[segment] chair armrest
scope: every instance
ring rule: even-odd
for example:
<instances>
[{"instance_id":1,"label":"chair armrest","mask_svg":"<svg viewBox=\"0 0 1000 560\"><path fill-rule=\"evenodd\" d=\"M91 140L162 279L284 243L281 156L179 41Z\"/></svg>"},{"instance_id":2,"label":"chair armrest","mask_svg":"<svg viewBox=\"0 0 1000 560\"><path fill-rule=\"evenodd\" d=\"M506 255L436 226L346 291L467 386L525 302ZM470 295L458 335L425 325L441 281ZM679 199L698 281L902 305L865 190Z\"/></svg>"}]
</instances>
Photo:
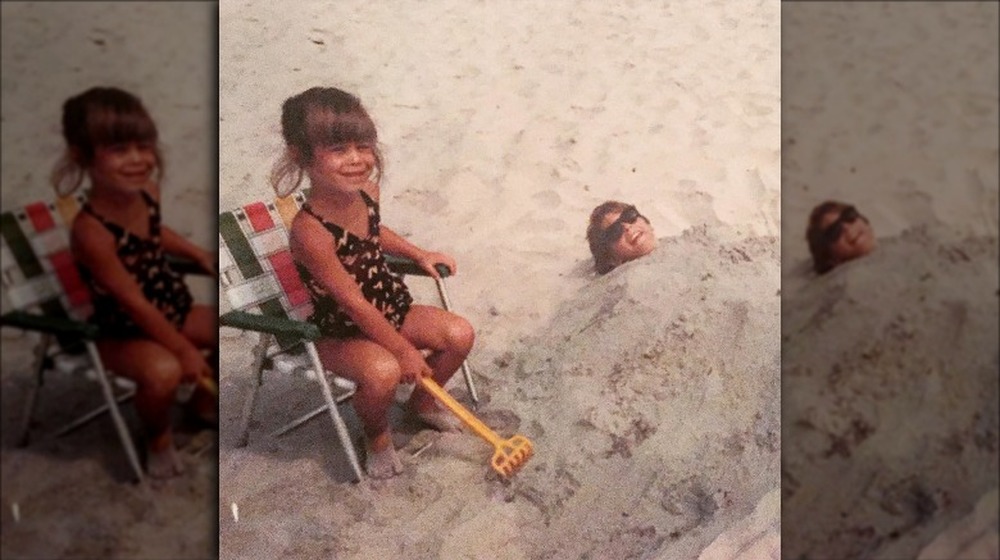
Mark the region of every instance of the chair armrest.
<instances>
[{"instance_id":1,"label":"chair armrest","mask_svg":"<svg viewBox=\"0 0 1000 560\"><path fill-rule=\"evenodd\" d=\"M170 254L166 254L166 259L171 269L182 275L196 275L207 276L211 273L207 271L194 261L185 258Z\"/></svg>"},{"instance_id":2,"label":"chair armrest","mask_svg":"<svg viewBox=\"0 0 1000 560\"><path fill-rule=\"evenodd\" d=\"M398 274L407 275L429 276L429 274L424 270L413 260L395 255L385 254L385 260L390 269ZM442 278L450 276L450 271L446 265L438 263L434 266Z\"/></svg>"},{"instance_id":3,"label":"chair armrest","mask_svg":"<svg viewBox=\"0 0 1000 560\"><path fill-rule=\"evenodd\" d=\"M22 311L11 311L0 316L0 324L26 330L43 332L58 335L69 335L78 336L92 340L98 337L99 329L96 325L67 318L61 318L34 314Z\"/></svg>"},{"instance_id":4,"label":"chair armrest","mask_svg":"<svg viewBox=\"0 0 1000 560\"><path fill-rule=\"evenodd\" d=\"M220 316L219 321L220 325L244 330L248 330L282 336L294 336L303 340L315 340L321 336L317 326L307 322L240 311L230 311Z\"/></svg>"}]
</instances>

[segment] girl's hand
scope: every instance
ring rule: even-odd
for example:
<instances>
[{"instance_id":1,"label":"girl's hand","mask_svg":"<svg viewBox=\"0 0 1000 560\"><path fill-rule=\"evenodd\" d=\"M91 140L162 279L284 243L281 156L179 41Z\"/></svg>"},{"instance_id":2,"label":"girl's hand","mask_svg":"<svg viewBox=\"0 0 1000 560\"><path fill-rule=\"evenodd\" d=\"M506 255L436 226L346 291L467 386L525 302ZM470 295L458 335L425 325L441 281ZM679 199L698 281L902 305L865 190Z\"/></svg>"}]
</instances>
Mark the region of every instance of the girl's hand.
<instances>
[{"instance_id":1,"label":"girl's hand","mask_svg":"<svg viewBox=\"0 0 1000 560\"><path fill-rule=\"evenodd\" d=\"M400 366L402 375L401 380L405 383L416 383L420 377L430 376L433 372L424 358L423 354L414 347L411 346L396 356Z\"/></svg>"},{"instance_id":2,"label":"girl's hand","mask_svg":"<svg viewBox=\"0 0 1000 560\"><path fill-rule=\"evenodd\" d=\"M178 357L182 370L182 381L185 382L197 383L202 377L214 378L213 370L206 360L203 354L192 346L181 352Z\"/></svg>"},{"instance_id":3,"label":"girl's hand","mask_svg":"<svg viewBox=\"0 0 1000 560\"><path fill-rule=\"evenodd\" d=\"M425 251L419 257L415 259L416 263L433 278L441 277L435 267L436 264L444 264L449 270L452 275L457 272L457 266L454 259L450 256L444 253Z\"/></svg>"}]
</instances>

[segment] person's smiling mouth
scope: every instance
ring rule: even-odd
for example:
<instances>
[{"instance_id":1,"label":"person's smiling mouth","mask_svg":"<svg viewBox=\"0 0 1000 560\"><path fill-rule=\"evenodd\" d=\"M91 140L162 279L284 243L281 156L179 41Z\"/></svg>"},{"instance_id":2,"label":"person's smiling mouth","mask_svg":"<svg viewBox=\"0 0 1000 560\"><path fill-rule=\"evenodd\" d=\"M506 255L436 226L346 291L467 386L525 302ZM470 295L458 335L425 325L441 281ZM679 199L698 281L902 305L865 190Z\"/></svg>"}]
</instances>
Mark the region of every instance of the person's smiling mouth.
<instances>
[{"instance_id":1,"label":"person's smiling mouth","mask_svg":"<svg viewBox=\"0 0 1000 560\"><path fill-rule=\"evenodd\" d=\"M120 173L121 176L129 180L145 180L149 175L152 169L144 169L138 170L124 171Z\"/></svg>"}]
</instances>

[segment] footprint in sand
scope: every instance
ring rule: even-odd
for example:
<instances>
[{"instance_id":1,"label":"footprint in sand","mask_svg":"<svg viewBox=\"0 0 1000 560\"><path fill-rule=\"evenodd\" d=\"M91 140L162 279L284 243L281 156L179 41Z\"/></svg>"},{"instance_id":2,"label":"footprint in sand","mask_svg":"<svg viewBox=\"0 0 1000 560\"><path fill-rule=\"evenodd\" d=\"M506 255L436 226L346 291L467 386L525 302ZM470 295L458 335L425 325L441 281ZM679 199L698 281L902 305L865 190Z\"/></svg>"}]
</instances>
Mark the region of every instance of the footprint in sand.
<instances>
[{"instance_id":1,"label":"footprint in sand","mask_svg":"<svg viewBox=\"0 0 1000 560\"><path fill-rule=\"evenodd\" d=\"M410 467L399 479L400 483L386 485L384 491L394 497L420 504L430 504L440 499L442 495L442 486L433 472L416 471Z\"/></svg>"},{"instance_id":2,"label":"footprint in sand","mask_svg":"<svg viewBox=\"0 0 1000 560\"><path fill-rule=\"evenodd\" d=\"M501 435L514 432L521 426L521 418L511 410L503 409L494 409L481 412L478 417L486 424Z\"/></svg>"}]
</instances>

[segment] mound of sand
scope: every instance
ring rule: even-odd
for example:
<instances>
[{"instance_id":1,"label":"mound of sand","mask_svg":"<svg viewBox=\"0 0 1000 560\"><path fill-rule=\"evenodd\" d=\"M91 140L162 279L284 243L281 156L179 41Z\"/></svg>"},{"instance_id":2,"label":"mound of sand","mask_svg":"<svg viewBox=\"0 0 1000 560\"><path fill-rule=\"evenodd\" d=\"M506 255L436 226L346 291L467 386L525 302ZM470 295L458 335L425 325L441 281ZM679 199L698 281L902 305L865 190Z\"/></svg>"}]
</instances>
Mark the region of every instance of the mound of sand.
<instances>
[{"instance_id":1,"label":"mound of sand","mask_svg":"<svg viewBox=\"0 0 1000 560\"><path fill-rule=\"evenodd\" d=\"M620 268L586 286L562 305L544 334L530 341L517 357L511 378L497 380L510 386L501 399L522 418L521 431L536 440L539 453L516 483L517 490L538 512L548 537L535 542L530 557L629 557L669 551L668 557L683 557L700 550L736 518L745 516L768 490L777 487L779 450L778 240L764 237L723 245L704 228L696 228L679 237L664 239L654 254Z\"/></svg>"},{"instance_id":2,"label":"mound of sand","mask_svg":"<svg viewBox=\"0 0 1000 560\"><path fill-rule=\"evenodd\" d=\"M969 513L979 499L997 486L998 385L997 244L996 237L959 237L943 228L922 227L882 241L876 253L815 279L797 269L783 279L783 490L784 519L810 519L809 523L784 523L785 554L793 559L823 553L829 557L912 558L950 523Z\"/></svg>"},{"instance_id":3,"label":"mound of sand","mask_svg":"<svg viewBox=\"0 0 1000 560\"><path fill-rule=\"evenodd\" d=\"M476 558L647 557L694 558L735 522L750 516L765 494L778 488L779 432L778 241L770 237L723 244L702 227L665 240L652 255L626 265L566 295L547 328L477 370L484 401L478 415L505 437L521 432L533 441L537 453L511 481L504 484L487 467L490 448L473 435L444 435L403 426L395 434L407 471L386 482L367 480L356 486L336 482L328 471L332 435L327 425L301 429L302 434L237 451L223 450L220 536L227 544L222 557L238 557L250 551L293 549L304 556L334 552L340 557ZM266 399L280 416L289 401L277 395ZM231 502L238 502L240 522L230 515ZM461 383L454 382L452 392L462 395ZM277 421L268 411L259 417Z\"/></svg>"}]
</instances>

